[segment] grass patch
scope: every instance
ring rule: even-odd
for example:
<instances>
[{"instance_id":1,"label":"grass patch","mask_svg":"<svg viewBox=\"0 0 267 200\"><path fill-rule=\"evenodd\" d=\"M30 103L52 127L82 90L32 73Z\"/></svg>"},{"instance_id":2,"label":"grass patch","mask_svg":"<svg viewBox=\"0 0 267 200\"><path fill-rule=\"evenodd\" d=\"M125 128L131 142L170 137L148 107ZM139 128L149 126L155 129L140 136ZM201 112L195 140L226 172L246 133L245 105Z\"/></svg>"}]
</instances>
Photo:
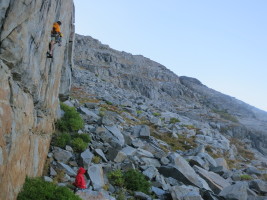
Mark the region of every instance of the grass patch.
<instances>
[{"instance_id":1,"label":"grass patch","mask_svg":"<svg viewBox=\"0 0 267 200\"><path fill-rule=\"evenodd\" d=\"M142 110L138 110L135 112L139 115L144 112Z\"/></svg>"},{"instance_id":2,"label":"grass patch","mask_svg":"<svg viewBox=\"0 0 267 200\"><path fill-rule=\"evenodd\" d=\"M92 97L95 95L91 95L83 91L86 91L83 88L79 87L72 87L71 90L71 95L70 95L73 99L77 99L81 104L88 103L98 103L101 101Z\"/></svg>"},{"instance_id":3,"label":"grass patch","mask_svg":"<svg viewBox=\"0 0 267 200\"><path fill-rule=\"evenodd\" d=\"M102 159L98 156L95 156L92 158L92 162L96 164L99 164L101 160Z\"/></svg>"},{"instance_id":4,"label":"grass patch","mask_svg":"<svg viewBox=\"0 0 267 200\"><path fill-rule=\"evenodd\" d=\"M111 104L102 104L100 105L101 109L100 107L100 112L103 111L103 112L108 110L109 111L115 112L119 114L120 114L124 111L118 107Z\"/></svg>"},{"instance_id":5,"label":"grass patch","mask_svg":"<svg viewBox=\"0 0 267 200\"><path fill-rule=\"evenodd\" d=\"M245 174L240 176L241 180L252 180L253 178L249 175Z\"/></svg>"},{"instance_id":6,"label":"grass patch","mask_svg":"<svg viewBox=\"0 0 267 200\"><path fill-rule=\"evenodd\" d=\"M187 137L182 135L178 135L178 138L173 138L170 133L160 134L155 134L153 131L151 135L158 139L159 139L165 142L169 145L170 145L172 151L181 150L181 151L185 151L196 147L198 145L195 142L195 136L194 136L187 138ZM166 152L166 147L165 150Z\"/></svg>"},{"instance_id":7,"label":"grass patch","mask_svg":"<svg viewBox=\"0 0 267 200\"><path fill-rule=\"evenodd\" d=\"M81 200L78 196L74 194L71 190L66 187L60 187L55 185L54 183L46 182L40 178L26 178L26 180L23 187L21 191L18 195L17 200Z\"/></svg>"},{"instance_id":8,"label":"grass patch","mask_svg":"<svg viewBox=\"0 0 267 200\"><path fill-rule=\"evenodd\" d=\"M267 181L267 174L262 174L260 178L265 181Z\"/></svg>"},{"instance_id":9,"label":"grass patch","mask_svg":"<svg viewBox=\"0 0 267 200\"><path fill-rule=\"evenodd\" d=\"M161 113L156 112L152 114L155 116L156 117L161 116Z\"/></svg>"},{"instance_id":10,"label":"grass patch","mask_svg":"<svg viewBox=\"0 0 267 200\"><path fill-rule=\"evenodd\" d=\"M239 155L240 155L244 158L250 160L251 160L255 159L254 154L255 153L253 153L247 149L246 148L245 144L236 138L231 138L230 141L232 145L233 143L236 147Z\"/></svg>"},{"instance_id":11,"label":"grass patch","mask_svg":"<svg viewBox=\"0 0 267 200\"><path fill-rule=\"evenodd\" d=\"M237 123L239 122L237 118L234 116L230 114L225 110L221 110L213 109L212 111L217 114L219 114L220 117L227 120Z\"/></svg>"},{"instance_id":12,"label":"grass patch","mask_svg":"<svg viewBox=\"0 0 267 200\"><path fill-rule=\"evenodd\" d=\"M197 128L193 125L183 125L185 124L181 125L181 127L185 127L190 130L196 130Z\"/></svg>"},{"instance_id":13,"label":"grass patch","mask_svg":"<svg viewBox=\"0 0 267 200\"><path fill-rule=\"evenodd\" d=\"M170 121L170 123L174 124L175 123L180 122L180 120L176 118L171 118Z\"/></svg>"}]
</instances>

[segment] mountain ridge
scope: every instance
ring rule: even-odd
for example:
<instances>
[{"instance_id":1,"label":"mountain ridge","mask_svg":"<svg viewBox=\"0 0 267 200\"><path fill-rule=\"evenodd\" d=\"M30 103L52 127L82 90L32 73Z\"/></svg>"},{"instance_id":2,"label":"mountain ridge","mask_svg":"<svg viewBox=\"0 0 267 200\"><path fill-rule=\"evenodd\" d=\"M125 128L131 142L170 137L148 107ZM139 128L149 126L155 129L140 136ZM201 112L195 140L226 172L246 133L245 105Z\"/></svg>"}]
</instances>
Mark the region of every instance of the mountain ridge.
<instances>
[{"instance_id":1,"label":"mountain ridge","mask_svg":"<svg viewBox=\"0 0 267 200\"><path fill-rule=\"evenodd\" d=\"M230 128L235 124L246 127L243 137L251 137L245 133L255 131L261 139L255 141L255 148L260 140L266 141L267 125L266 121L267 117L267 112L261 110L247 104L233 97L229 96L203 85L200 81L195 78L177 75L166 67L143 56L130 54L123 51L122 52L112 49L107 45L102 45L101 42L89 36L83 36L76 34L75 53L74 61L75 65L83 68L93 73L98 77L110 83L119 88L125 89L132 92L137 93L148 98L156 105L173 111L179 109L187 112L191 111L190 116L195 115L195 117L202 114L204 120L204 112L208 121L213 121L208 119L220 114L231 116L237 120L236 122L229 121L221 123ZM266 145L262 144L264 148L259 151L266 153Z\"/></svg>"}]
</instances>

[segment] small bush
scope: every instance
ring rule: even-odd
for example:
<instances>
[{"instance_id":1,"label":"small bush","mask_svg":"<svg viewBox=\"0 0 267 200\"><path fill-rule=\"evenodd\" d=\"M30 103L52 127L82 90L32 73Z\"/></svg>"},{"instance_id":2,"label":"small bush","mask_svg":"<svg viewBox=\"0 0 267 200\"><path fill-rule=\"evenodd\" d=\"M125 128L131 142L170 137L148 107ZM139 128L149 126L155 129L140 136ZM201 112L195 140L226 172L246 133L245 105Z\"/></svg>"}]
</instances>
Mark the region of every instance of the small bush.
<instances>
[{"instance_id":1,"label":"small bush","mask_svg":"<svg viewBox=\"0 0 267 200\"><path fill-rule=\"evenodd\" d=\"M21 191L18 195L17 200L82 200L77 196L70 190L66 187L60 187L55 185L55 184L48 182L46 182L40 178L26 178L25 184L24 185Z\"/></svg>"},{"instance_id":2,"label":"small bush","mask_svg":"<svg viewBox=\"0 0 267 200\"><path fill-rule=\"evenodd\" d=\"M245 174L240 176L241 180L252 180L252 177L249 175Z\"/></svg>"},{"instance_id":3,"label":"small bush","mask_svg":"<svg viewBox=\"0 0 267 200\"><path fill-rule=\"evenodd\" d=\"M139 115L144 112L142 110L138 110L135 112Z\"/></svg>"},{"instance_id":4,"label":"small bush","mask_svg":"<svg viewBox=\"0 0 267 200\"><path fill-rule=\"evenodd\" d=\"M84 142L81 138L75 138L71 141L71 145L74 151L81 152L85 151L86 147L87 149L88 143Z\"/></svg>"},{"instance_id":5,"label":"small bush","mask_svg":"<svg viewBox=\"0 0 267 200\"><path fill-rule=\"evenodd\" d=\"M59 120L57 121L56 126L58 130L63 131L77 131L82 128L84 124L83 120L79 114L75 109L76 108L68 106L65 104L61 103L60 105L62 110L65 112L63 117Z\"/></svg>"},{"instance_id":6,"label":"small bush","mask_svg":"<svg viewBox=\"0 0 267 200\"><path fill-rule=\"evenodd\" d=\"M126 190L122 188L122 189L119 190L116 195L116 199L119 200L123 200L127 199L125 194L126 192Z\"/></svg>"},{"instance_id":7,"label":"small bush","mask_svg":"<svg viewBox=\"0 0 267 200\"><path fill-rule=\"evenodd\" d=\"M61 148L65 148L66 145L70 145L71 139L71 135L68 133L59 133L56 135L55 136L52 143L54 144L52 145L54 145Z\"/></svg>"},{"instance_id":8,"label":"small bush","mask_svg":"<svg viewBox=\"0 0 267 200\"><path fill-rule=\"evenodd\" d=\"M147 181L144 175L140 172L136 170L130 169L132 170L127 171L124 175L125 185L127 189L135 191L139 191L143 192L147 194L149 193L150 185L149 181Z\"/></svg>"},{"instance_id":9,"label":"small bush","mask_svg":"<svg viewBox=\"0 0 267 200\"><path fill-rule=\"evenodd\" d=\"M161 114L156 112L152 114L156 117L161 116Z\"/></svg>"},{"instance_id":10,"label":"small bush","mask_svg":"<svg viewBox=\"0 0 267 200\"><path fill-rule=\"evenodd\" d=\"M92 162L96 164L100 163L101 159L99 156L95 156L92 158Z\"/></svg>"},{"instance_id":11,"label":"small bush","mask_svg":"<svg viewBox=\"0 0 267 200\"><path fill-rule=\"evenodd\" d=\"M111 184L121 187L125 186L124 185L124 179L123 174L121 170L115 170L109 173L108 174L108 178L111 183Z\"/></svg>"},{"instance_id":12,"label":"small bush","mask_svg":"<svg viewBox=\"0 0 267 200\"><path fill-rule=\"evenodd\" d=\"M85 143L89 143L91 141L91 137L87 134L85 133L79 134L77 133L73 135L73 138L81 138Z\"/></svg>"},{"instance_id":13,"label":"small bush","mask_svg":"<svg viewBox=\"0 0 267 200\"><path fill-rule=\"evenodd\" d=\"M180 120L176 118L171 118L170 121L170 123L174 123L172 124L179 122L180 122Z\"/></svg>"},{"instance_id":14,"label":"small bush","mask_svg":"<svg viewBox=\"0 0 267 200\"><path fill-rule=\"evenodd\" d=\"M105 102L109 105L113 105L113 103L109 101L107 101Z\"/></svg>"}]
</instances>

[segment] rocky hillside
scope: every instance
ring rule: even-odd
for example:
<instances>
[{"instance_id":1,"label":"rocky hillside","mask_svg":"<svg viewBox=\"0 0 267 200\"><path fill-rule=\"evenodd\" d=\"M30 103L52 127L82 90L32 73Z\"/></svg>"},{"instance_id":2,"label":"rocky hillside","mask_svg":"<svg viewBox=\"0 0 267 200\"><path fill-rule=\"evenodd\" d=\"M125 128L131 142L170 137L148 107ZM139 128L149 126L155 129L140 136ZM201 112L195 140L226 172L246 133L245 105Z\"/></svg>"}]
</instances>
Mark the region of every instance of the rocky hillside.
<instances>
[{"instance_id":1,"label":"rocky hillside","mask_svg":"<svg viewBox=\"0 0 267 200\"><path fill-rule=\"evenodd\" d=\"M172 111L191 118L201 122L212 123L224 130L228 135L238 137L250 139L254 148L256 148L262 153L267 155L267 113L251 106L232 97L225 95L207 87L197 80L193 78L185 77L179 77L162 65L142 56L135 56L125 52L121 52L114 50L92 38L77 35L75 46L75 62L76 68L74 71L74 76L77 84L82 85L89 94L93 94L107 98L112 102L119 104L120 100L131 98L133 100L139 98L144 98L152 104L155 109ZM105 84L100 83L105 82Z\"/></svg>"},{"instance_id":2,"label":"rocky hillside","mask_svg":"<svg viewBox=\"0 0 267 200\"><path fill-rule=\"evenodd\" d=\"M57 182L61 185L73 184L77 170L81 166L87 169L86 177L90 189L76 193L83 199L134 199L213 200L256 200L266 199L267 192L266 171L267 163L266 154L266 113L228 96L208 88L196 79L187 77L179 77L163 66L142 56L134 56L128 53L116 51L92 38L77 35L75 46L75 65L73 69L73 83L71 91L71 100L63 102L77 110L85 121L85 125L76 133L59 133L55 136L48 156L45 180ZM76 139L86 137L92 138L86 142L80 139L77 145ZM131 169L138 171L135 175L127 176ZM144 183L146 179L151 183L148 190ZM139 172L144 175L145 179L140 178ZM141 187L131 187L136 184ZM64 138L69 138L67 143Z\"/></svg>"},{"instance_id":3,"label":"rocky hillside","mask_svg":"<svg viewBox=\"0 0 267 200\"><path fill-rule=\"evenodd\" d=\"M0 192L0 199L15 199L17 194L25 180L25 176L36 176L41 175L42 170L49 147L51 133L53 132L54 122L57 117L57 113L59 101L58 97L60 93L63 97L68 94L70 87L71 74L70 70L72 63L72 51L74 35L74 18L73 12L74 8L72 0L47 0L43 1L39 0L1 0L0 3ZM55 49L54 59L47 59L46 54L50 40L50 33L53 23L58 20L63 21L62 30L64 38L61 48L57 47Z\"/></svg>"}]
</instances>

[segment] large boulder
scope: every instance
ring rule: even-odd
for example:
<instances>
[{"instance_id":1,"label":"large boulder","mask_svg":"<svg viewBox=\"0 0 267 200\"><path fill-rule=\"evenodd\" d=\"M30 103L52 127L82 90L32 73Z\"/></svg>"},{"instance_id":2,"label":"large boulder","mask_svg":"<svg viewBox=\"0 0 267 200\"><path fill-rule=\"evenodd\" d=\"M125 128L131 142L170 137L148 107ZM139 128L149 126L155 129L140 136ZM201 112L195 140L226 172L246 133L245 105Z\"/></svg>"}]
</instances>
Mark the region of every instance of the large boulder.
<instances>
[{"instance_id":1,"label":"large boulder","mask_svg":"<svg viewBox=\"0 0 267 200\"><path fill-rule=\"evenodd\" d=\"M173 163L173 165L163 166L159 167L159 172L166 177L171 177L183 183L188 185L192 185L196 186L200 188L204 188L208 190L211 190L207 183L202 178L197 175L193 168L189 165L185 159L178 154L177 153L173 153L171 156Z\"/></svg>"},{"instance_id":2,"label":"large boulder","mask_svg":"<svg viewBox=\"0 0 267 200\"><path fill-rule=\"evenodd\" d=\"M173 200L203 200L199 192L199 189L195 187L191 186L187 186L183 185L181 186L173 186L171 189L171 195Z\"/></svg>"},{"instance_id":3,"label":"large boulder","mask_svg":"<svg viewBox=\"0 0 267 200\"><path fill-rule=\"evenodd\" d=\"M247 199L248 196L247 191L248 187L247 183L243 182L239 182L237 183L229 186L223 189L219 194L219 196L221 196L225 198L227 200L243 200Z\"/></svg>"},{"instance_id":4,"label":"large boulder","mask_svg":"<svg viewBox=\"0 0 267 200\"><path fill-rule=\"evenodd\" d=\"M207 182L210 187L216 194L220 193L220 191L224 188L231 185L230 184L230 183L226 180L217 174L213 172L210 172L204 169L197 166L193 166L194 170Z\"/></svg>"},{"instance_id":5,"label":"large boulder","mask_svg":"<svg viewBox=\"0 0 267 200\"><path fill-rule=\"evenodd\" d=\"M265 181L259 180L261 179L255 179L257 180L253 180L249 182L249 188L253 190L262 195L267 195L267 182Z\"/></svg>"},{"instance_id":6,"label":"large boulder","mask_svg":"<svg viewBox=\"0 0 267 200\"><path fill-rule=\"evenodd\" d=\"M89 176L91 181L92 181L92 185L94 189L95 190L99 190L105 185L104 178L103 170L101 165L93 165L88 168L87 172Z\"/></svg>"}]
</instances>

